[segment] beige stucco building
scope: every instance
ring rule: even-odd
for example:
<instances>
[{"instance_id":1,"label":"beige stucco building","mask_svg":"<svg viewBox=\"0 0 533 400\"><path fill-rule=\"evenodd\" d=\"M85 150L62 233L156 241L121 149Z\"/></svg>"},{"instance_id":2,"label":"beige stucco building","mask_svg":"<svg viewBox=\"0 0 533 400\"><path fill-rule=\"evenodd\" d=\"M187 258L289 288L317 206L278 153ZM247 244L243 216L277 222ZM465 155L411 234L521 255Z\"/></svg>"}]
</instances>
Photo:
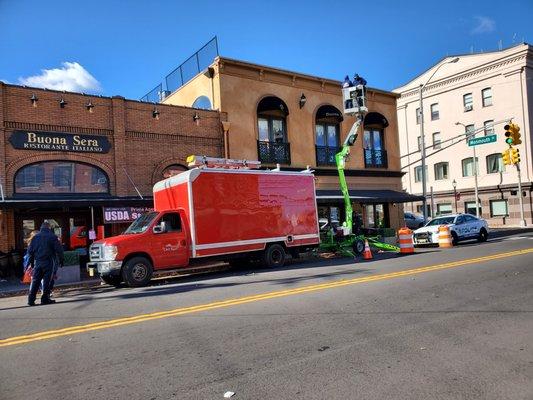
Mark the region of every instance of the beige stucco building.
<instances>
[{"instance_id":1,"label":"beige stucco building","mask_svg":"<svg viewBox=\"0 0 533 400\"><path fill-rule=\"evenodd\" d=\"M341 82L218 56L209 67L173 92L168 94L162 102L169 104L219 109L227 119L224 123L225 156L238 159L260 160L265 167L274 167L279 163L282 169L301 170L309 166L314 170L316 175L320 217L341 221L343 208L334 156L355 120L342 114ZM368 113L358 139L352 149L350 158L347 164L346 175L355 211L362 216L366 227L397 227L403 223L403 202L413 200L402 189L396 106L397 94L372 88L368 92Z\"/></svg>"},{"instance_id":2,"label":"beige stucco building","mask_svg":"<svg viewBox=\"0 0 533 400\"><path fill-rule=\"evenodd\" d=\"M496 134L496 142L476 146L480 213L492 226L509 225L519 225L520 213L517 185L517 172L515 166L503 166L501 154L506 148L503 126L511 119L521 127L522 144L518 146L521 157L522 190L526 223L532 225L532 203L531 196L533 175L531 141L533 101L533 48L527 44L521 44L501 51L447 57L408 83L394 90L400 95L397 103L402 171L407 172L403 179L403 186L409 193L422 194L420 151L419 87L430 80L423 90L423 114L427 160L427 182L428 204L433 207L428 214L438 215L457 211L475 213L473 148L469 147L464 137L451 140L471 129L476 129L476 138ZM407 209L421 212L421 202L406 204ZM459 195L454 197L454 180L456 184L455 192ZM433 201L428 197L433 190ZM458 56L458 62L452 62Z\"/></svg>"}]
</instances>

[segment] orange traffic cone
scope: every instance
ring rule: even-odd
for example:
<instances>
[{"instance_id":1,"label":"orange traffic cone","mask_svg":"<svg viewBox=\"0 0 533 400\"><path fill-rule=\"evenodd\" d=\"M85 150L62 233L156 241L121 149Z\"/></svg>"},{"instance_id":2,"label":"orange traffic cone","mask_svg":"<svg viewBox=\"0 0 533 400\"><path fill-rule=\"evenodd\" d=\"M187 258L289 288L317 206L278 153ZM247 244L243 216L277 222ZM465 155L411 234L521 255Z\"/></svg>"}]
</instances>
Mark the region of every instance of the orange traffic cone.
<instances>
[{"instance_id":1,"label":"orange traffic cone","mask_svg":"<svg viewBox=\"0 0 533 400\"><path fill-rule=\"evenodd\" d=\"M365 238L365 248L363 254L363 259L368 260L373 258L372 252L371 251L367 240Z\"/></svg>"}]
</instances>

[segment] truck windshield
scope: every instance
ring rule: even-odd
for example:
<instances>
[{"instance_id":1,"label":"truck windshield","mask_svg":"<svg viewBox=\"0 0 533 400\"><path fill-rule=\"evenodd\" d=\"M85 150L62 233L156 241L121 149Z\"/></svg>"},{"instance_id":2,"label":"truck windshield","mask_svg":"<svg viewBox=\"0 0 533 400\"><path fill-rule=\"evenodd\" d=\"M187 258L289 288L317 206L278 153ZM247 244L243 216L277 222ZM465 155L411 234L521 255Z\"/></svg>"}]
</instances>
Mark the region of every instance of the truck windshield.
<instances>
[{"instance_id":1,"label":"truck windshield","mask_svg":"<svg viewBox=\"0 0 533 400\"><path fill-rule=\"evenodd\" d=\"M159 213L157 212L151 212L144 214L136 219L127 229L123 234L136 234L145 232L153 220Z\"/></svg>"}]
</instances>

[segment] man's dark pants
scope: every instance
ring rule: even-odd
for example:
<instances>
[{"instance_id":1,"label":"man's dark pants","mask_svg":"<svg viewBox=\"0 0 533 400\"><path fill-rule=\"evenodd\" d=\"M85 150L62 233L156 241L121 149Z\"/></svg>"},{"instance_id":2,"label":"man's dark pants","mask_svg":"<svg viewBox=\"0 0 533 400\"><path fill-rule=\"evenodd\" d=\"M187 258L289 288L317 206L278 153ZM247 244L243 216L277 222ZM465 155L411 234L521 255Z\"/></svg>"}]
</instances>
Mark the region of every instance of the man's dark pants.
<instances>
[{"instance_id":1,"label":"man's dark pants","mask_svg":"<svg viewBox=\"0 0 533 400\"><path fill-rule=\"evenodd\" d=\"M49 300L50 296L50 284L53 272L53 264L43 264L35 263L37 264L33 270L28 300L28 303L34 303L41 283L43 284L41 301L45 301Z\"/></svg>"}]
</instances>

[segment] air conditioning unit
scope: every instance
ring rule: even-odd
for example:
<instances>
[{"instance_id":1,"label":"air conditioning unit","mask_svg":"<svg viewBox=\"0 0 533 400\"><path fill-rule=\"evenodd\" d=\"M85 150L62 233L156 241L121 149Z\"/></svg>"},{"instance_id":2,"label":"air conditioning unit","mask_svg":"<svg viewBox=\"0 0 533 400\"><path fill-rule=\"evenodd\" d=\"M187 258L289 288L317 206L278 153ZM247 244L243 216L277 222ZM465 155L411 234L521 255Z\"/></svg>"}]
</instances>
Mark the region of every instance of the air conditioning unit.
<instances>
[{"instance_id":1,"label":"air conditioning unit","mask_svg":"<svg viewBox=\"0 0 533 400\"><path fill-rule=\"evenodd\" d=\"M473 109L473 105L468 105L464 107L464 111L466 112L474 110Z\"/></svg>"}]
</instances>

